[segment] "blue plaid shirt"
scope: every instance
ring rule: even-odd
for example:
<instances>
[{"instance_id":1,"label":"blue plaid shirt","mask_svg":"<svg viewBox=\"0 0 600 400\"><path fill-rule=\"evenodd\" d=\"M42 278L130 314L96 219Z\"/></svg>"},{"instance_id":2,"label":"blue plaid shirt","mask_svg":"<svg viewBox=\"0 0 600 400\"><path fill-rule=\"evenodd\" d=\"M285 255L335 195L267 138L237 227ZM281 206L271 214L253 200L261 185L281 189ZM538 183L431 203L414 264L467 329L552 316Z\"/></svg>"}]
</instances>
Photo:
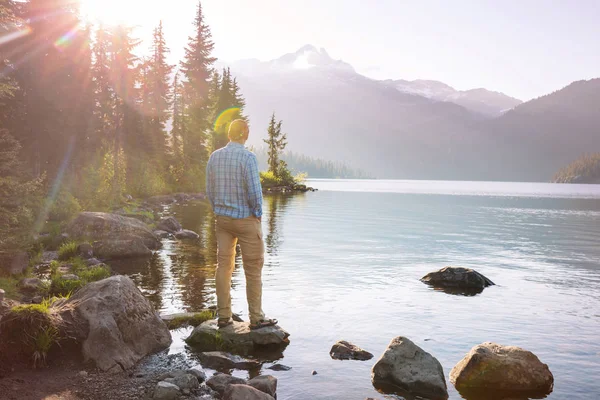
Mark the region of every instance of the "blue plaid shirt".
<instances>
[{"instance_id":1,"label":"blue plaid shirt","mask_svg":"<svg viewBox=\"0 0 600 400\"><path fill-rule=\"evenodd\" d=\"M227 146L214 152L208 161L206 179L207 194L216 215L240 219L247 218L251 216L262 217L262 205L263 199L257 157L240 143L230 142Z\"/></svg>"}]
</instances>

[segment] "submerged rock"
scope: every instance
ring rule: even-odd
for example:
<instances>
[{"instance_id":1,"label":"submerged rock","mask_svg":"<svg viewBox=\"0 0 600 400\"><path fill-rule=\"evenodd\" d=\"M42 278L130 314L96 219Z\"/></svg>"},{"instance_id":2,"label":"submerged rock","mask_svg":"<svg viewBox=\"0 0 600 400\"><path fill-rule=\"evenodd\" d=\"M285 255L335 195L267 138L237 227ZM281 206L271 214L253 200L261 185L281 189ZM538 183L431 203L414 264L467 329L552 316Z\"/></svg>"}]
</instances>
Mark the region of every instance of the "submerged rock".
<instances>
[{"instance_id":1,"label":"submerged rock","mask_svg":"<svg viewBox=\"0 0 600 400\"><path fill-rule=\"evenodd\" d=\"M222 394L229 385L236 384L246 384L245 380L240 378L234 377L230 375L226 374L217 374L212 377L206 382L207 386L214 390L220 394Z\"/></svg>"},{"instance_id":2,"label":"submerged rock","mask_svg":"<svg viewBox=\"0 0 600 400\"><path fill-rule=\"evenodd\" d=\"M165 323L160 319L150 303L142 294L129 277L123 276L114 276L106 279L88 284L73 295L64 305L65 310L61 315L64 320L69 321L70 335L82 343L84 361L90 361L103 371L118 372L132 367L144 357L167 348L171 343L171 335Z\"/></svg>"},{"instance_id":3,"label":"submerged rock","mask_svg":"<svg viewBox=\"0 0 600 400\"><path fill-rule=\"evenodd\" d=\"M366 351L353 344L346 341L340 341L334 344L330 352L331 359L342 360L359 360L364 361L369 360L373 358L373 354Z\"/></svg>"},{"instance_id":4,"label":"submerged rock","mask_svg":"<svg viewBox=\"0 0 600 400\"><path fill-rule=\"evenodd\" d=\"M215 369L239 369L246 370L260 367L260 362L248 359L235 355L219 351L214 351L212 352L205 352L200 354L200 359L203 366Z\"/></svg>"},{"instance_id":5,"label":"submerged rock","mask_svg":"<svg viewBox=\"0 0 600 400\"><path fill-rule=\"evenodd\" d=\"M196 327L185 341L191 346L203 351L227 350L240 354L248 354L257 348L266 347L279 347L283 348L289 344L289 333L278 326L267 327L255 330L250 330L250 324L246 322L234 322L230 325L224 328L219 328L216 320L209 320Z\"/></svg>"},{"instance_id":6,"label":"submerged rock","mask_svg":"<svg viewBox=\"0 0 600 400\"><path fill-rule=\"evenodd\" d=\"M252 379L248 381L247 385L253 387L256 389L273 397L276 397L277 387L277 380L274 376L268 375L262 375Z\"/></svg>"},{"instance_id":7,"label":"submerged rock","mask_svg":"<svg viewBox=\"0 0 600 400\"><path fill-rule=\"evenodd\" d=\"M250 386L246 385L229 385L224 392L222 399L225 400L274 400L274 397L270 395L260 391Z\"/></svg>"},{"instance_id":8,"label":"submerged rock","mask_svg":"<svg viewBox=\"0 0 600 400\"><path fill-rule=\"evenodd\" d=\"M398 337L393 339L384 353L372 369L372 381L375 386L385 391L389 388L397 388L408 392L414 395L436 400L440 399L444 400L448 398L447 388L442 366L436 358L422 349L405 337Z\"/></svg>"},{"instance_id":9,"label":"submerged rock","mask_svg":"<svg viewBox=\"0 0 600 400\"><path fill-rule=\"evenodd\" d=\"M176 231L174 235L176 238L181 240L186 239L191 239L191 240L199 238L199 234L193 231L189 230L181 229L183 230Z\"/></svg>"},{"instance_id":10,"label":"submerged rock","mask_svg":"<svg viewBox=\"0 0 600 400\"><path fill-rule=\"evenodd\" d=\"M450 380L458 390L479 389L500 390L514 392L537 392L542 395L550 393L553 389L554 378L547 365L543 363L531 352L518 347L498 345L494 343L487 342L472 348L470 352L453 368L450 374Z\"/></svg>"},{"instance_id":11,"label":"submerged rock","mask_svg":"<svg viewBox=\"0 0 600 400\"><path fill-rule=\"evenodd\" d=\"M161 219L160 221L157 225L157 229L171 233L174 233L179 231L183 229L182 225L173 217L171 216Z\"/></svg>"},{"instance_id":12,"label":"submerged rock","mask_svg":"<svg viewBox=\"0 0 600 400\"><path fill-rule=\"evenodd\" d=\"M423 277L421 281L434 287L445 288L453 288L467 290L481 291L486 287L494 285L493 282L483 275L469 268L457 267L445 267L438 271L430 273Z\"/></svg>"}]
</instances>

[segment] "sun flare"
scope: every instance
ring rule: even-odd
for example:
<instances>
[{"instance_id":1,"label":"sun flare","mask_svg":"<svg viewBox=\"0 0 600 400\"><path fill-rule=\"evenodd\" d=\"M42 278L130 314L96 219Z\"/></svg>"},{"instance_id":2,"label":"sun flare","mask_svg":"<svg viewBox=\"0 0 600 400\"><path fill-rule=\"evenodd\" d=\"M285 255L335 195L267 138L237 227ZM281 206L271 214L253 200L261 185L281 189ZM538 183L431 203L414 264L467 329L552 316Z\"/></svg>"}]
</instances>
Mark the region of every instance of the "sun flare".
<instances>
[{"instance_id":1,"label":"sun flare","mask_svg":"<svg viewBox=\"0 0 600 400\"><path fill-rule=\"evenodd\" d=\"M138 15L144 12L144 0L80 0L81 6L81 12L84 18L89 21L95 23L101 23L107 25L114 25L126 23L134 16Z\"/></svg>"}]
</instances>

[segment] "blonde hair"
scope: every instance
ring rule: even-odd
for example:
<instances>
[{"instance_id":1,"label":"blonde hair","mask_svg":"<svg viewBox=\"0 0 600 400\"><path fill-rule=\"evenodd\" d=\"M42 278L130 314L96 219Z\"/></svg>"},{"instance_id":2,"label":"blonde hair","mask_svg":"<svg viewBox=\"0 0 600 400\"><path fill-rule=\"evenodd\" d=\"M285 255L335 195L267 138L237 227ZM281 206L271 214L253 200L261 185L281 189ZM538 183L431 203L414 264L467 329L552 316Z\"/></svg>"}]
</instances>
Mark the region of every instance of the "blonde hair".
<instances>
[{"instance_id":1,"label":"blonde hair","mask_svg":"<svg viewBox=\"0 0 600 400\"><path fill-rule=\"evenodd\" d=\"M228 134L228 138L233 141L238 141L244 138L249 132L249 127L247 122L241 119L237 119L232 121L229 127Z\"/></svg>"}]
</instances>

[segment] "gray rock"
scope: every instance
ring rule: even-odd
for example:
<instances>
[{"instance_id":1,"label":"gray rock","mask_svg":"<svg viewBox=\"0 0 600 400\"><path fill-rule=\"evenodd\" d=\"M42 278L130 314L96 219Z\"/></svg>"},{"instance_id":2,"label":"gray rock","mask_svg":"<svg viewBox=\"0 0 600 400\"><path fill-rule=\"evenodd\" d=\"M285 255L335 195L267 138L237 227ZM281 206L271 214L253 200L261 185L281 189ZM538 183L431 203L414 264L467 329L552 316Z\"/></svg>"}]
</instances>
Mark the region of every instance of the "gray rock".
<instances>
[{"instance_id":1,"label":"gray rock","mask_svg":"<svg viewBox=\"0 0 600 400\"><path fill-rule=\"evenodd\" d=\"M219 328L216 320L209 320L195 328L186 340L189 345L203 351L213 351L221 349L225 349L234 351L240 354L248 354L254 349L266 346L274 346L285 347L289 342L289 333L278 326L267 327L256 330L250 330L250 324L246 322L238 322L234 321L230 326L223 328Z\"/></svg>"},{"instance_id":2,"label":"gray rock","mask_svg":"<svg viewBox=\"0 0 600 400\"><path fill-rule=\"evenodd\" d=\"M0 303L4 301L5 299L5 291L4 289L0 289Z\"/></svg>"},{"instance_id":3,"label":"gray rock","mask_svg":"<svg viewBox=\"0 0 600 400\"><path fill-rule=\"evenodd\" d=\"M277 386L277 379L273 376L267 375L259 376L248 381L248 385L254 387L254 388L275 398L276 398Z\"/></svg>"},{"instance_id":4,"label":"gray rock","mask_svg":"<svg viewBox=\"0 0 600 400\"><path fill-rule=\"evenodd\" d=\"M222 368L229 369L243 369L245 370L260 367L260 362L223 352L217 351L209 352L200 353L200 359L203 366L214 369L218 369Z\"/></svg>"},{"instance_id":5,"label":"gray rock","mask_svg":"<svg viewBox=\"0 0 600 400\"><path fill-rule=\"evenodd\" d=\"M207 376L205 372L202 368L201 366L196 366L186 370L186 373L190 374L196 377L199 382L202 383L206 381L207 380Z\"/></svg>"},{"instance_id":6,"label":"gray rock","mask_svg":"<svg viewBox=\"0 0 600 400\"><path fill-rule=\"evenodd\" d=\"M28 253L24 252L0 252L0 268L10 275L18 275L23 273L27 268L29 264L30 259Z\"/></svg>"},{"instance_id":7,"label":"gray rock","mask_svg":"<svg viewBox=\"0 0 600 400\"><path fill-rule=\"evenodd\" d=\"M91 244L87 243L82 243L78 245L77 249L78 255L85 259L89 259L93 257L93 249Z\"/></svg>"},{"instance_id":8,"label":"gray rock","mask_svg":"<svg viewBox=\"0 0 600 400\"><path fill-rule=\"evenodd\" d=\"M80 280L80 279L77 275L73 274L65 274L59 277L61 278L58 278L62 280L66 280L75 281Z\"/></svg>"},{"instance_id":9,"label":"gray rock","mask_svg":"<svg viewBox=\"0 0 600 400\"><path fill-rule=\"evenodd\" d=\"M195 232L190 230L186 230L185 229L178 231L173 235L178 239L182 240L189 239L193 240L199 238L199 235Z\"/></svg>"},{"instance_id":10,"label":"gray rock","mask_svg":"<svg viewBox=\"0 0 600 400\"><path fill-rule=\"evenodd\" d=\"M331 359L342 360L359 360L364 361L369 360L373 358L373 354L366 351L353 344L346 341L340 341L334 344L330 352Z\"/></svg>"},{"instance_id":11,"label":"gray rock","mask_svg":"<svg viewBox=\"0 0 600 400\"><path fill-rule=\"evenodd\" d=\"M72 236L76 238L89 239L93 241L130 241L136 239L141 240L146 247L153 250L160 248L160 242L149 227L141 221L131 218L115 214L96 212L82 212L68 225L67 232ZM94 246L94 253L103 258L96 250L96 246Z\"/></svg>"},{"instance_id":12,"label":"gray rock","mask_svg":"<svg viewBox=\"0 0 600 400\"><path fill-rule=\"evenodd\" d=\"M430 273L423 277L421 281L435 287L446 288L452 288L478 290L481 291L486 287L494 285L493 282L481 274L469 268L457 267L445 267L438 271Z\"/></svg>"},{"instance_id":13,"label":"gray rock","mask_svg":"<svg viewBox=\"0 0 600 400\"><path fill-rule=\"evenodd\" d=\"M174 218L174 217L170 216L160 220L160 221L157 225L157 229L171 233L175 233L183 229L182 225Z\"/></svg>"},{"instance_id":14,"label":"gray rock","mask_svg":"<svg viewBox=\"0 0 600 400\"><path fill-rule=\"evenodd\" d=\"M225 390L229 385L236 384L245 384L246 382L245 380L240 378L234 377L230 375L224 374L217 374L212 377L206 382L207 386L214 390L220 394L223 394Z\"/></svg>"},{"instance_id":15,"label":"gray rock","mask_svg":"<svg viewBox=\"0 0 600 400\"><path fill-rule=\"evenodd\" d=\"M154 394L153 398L156 400L173 400L178 398L180 393L180 389L176 385L166 382L162 381L157 383Z\"/></svg>"},{"instance_id":16,"label":"gray rock","mask_svg":"<svg viewBox=\"0 0 600 400\"><path fill-rule=\"evenodd\" d=\"M381 388L389 386L397 387L414 395L432 399L448 399L448 394L443 369L438 360L406 338L402 337L394 338L384 353L372 369L372 381L375 386Z\"/></svg>"},{"instance_id":17,"label":"gray rock","mask_svg":"<svg viewBox=\"0 0 600 400\"><path fill-rule=\"evenodd\" d=\"M169 232L162 230L154 230L153 233L160 239L164 239L170 237L171 234Z\"/></svg>"},{"instance_id":18,"label":"gray rock","mask_svg":"<svg viewBox=\"0 0 600 400\"><path fill-rule=\"evenodd\" d=\"M154 253L139 239L130 239L128 240L106 240L94 242L94 252L99 256L105 259L115 259L135 257L150 257Z\"/></svg>"},{"instance_id":19,"label":"gray rock","mask_svg":"<svg viewBox=\"0 0 600 400\"><path fill-rule=\"evenodd\" d=\"M43 297L40 295L36 295L38 296L34 296L31 300L31 303L34 304L41 304L43 301Z\"/></svg>"},{"instance_id":20,"label":"gray rock","mask_svg":"<svg viewBox=\"0 0 600 400\"><path fill-rule=\"evenodd\" d=\"M244 385L229 385L224 392L222 399L225 400L274 400L273 397L254 388L250 386Z\"/></svg>"},{"instance_id":21,"label":"gray rock","mask_svg":"<svg viewBox=\"0 0 600 400\"><path fill-rule=\"evenodd\" d=\"M95 258L89 258L91 259L87 259L85 262L88 267L95 266L103 263L99 260Z\"/></svg>"},{"instance_id":22,"label":"gray rock","mask_svg":"<svg viewBox=\"0 0 600 400\"><path fill-rule=\"evenodd\" d=\"M23 278L17 285L22 292L36 292L44 287L44 283L41 279L37 278Z\"/></svg>"},{"instance_id":23,"label":"gray rock","mask_svg":"<svg viewBox=\"0 0 600 400\"><path fill-rule=\"evenodd\" d=\"M49 264L53 261L57 260L58 258L58 251L44 251L42 254L42 258L41 262L44 264Z\"/></svg>"},{"instance_id":24,"label":"gray rock","mask_svg":"<svg viewBox=\"0 0 600 400\"><path fill-rule=\"evenodd\" d=\"M167 348L171 343L171 335L165 323L160 319L150 303L142 294L129 277L123 276L115 276L88 284L77 292L65 303L63 319L68 320L73 331L69 334L81 343L84 361L92 361L102 371L118 372L132 367L144 357Z\"/></svg>"},{"instance_id":25,"label":"gray rock","mask_svg":"<svg viewBox=\"0 0 600 400\"><path fill-rule=\"evenodd\" d=\"M80 377L87 378L89 374L88 373L87 371L80 371L78 374Z\"/></svg>"},{"instance_id":26,"label":"gray rock","mask_svg":"<svg viewBox=\"0 0 600 400\"><path fill-rule=\"evenodd\" d=\"M199 382L196 376L189 374L185 373L179 375L172 378L168 378L163 381L171 383L183 390L188 389L188 390L195 389L199 387Z\"/></svg>"},{"instance_id":27,"label":"gray rock","mask_svg":"<svg viewBox=\"0 0 600 400\"><path fill-rule=\"evenodd\" d=\"M510 346L504 346L488 342L474 347L452 370L450 374L450 380L458 390L475 389L485 389L491 392L499 390L513 392L537 392L541 395L549 394L553 389L554 379L547 365L543 363L531 352L518 347Z\"/></svg>"},{"instance_id":28,"label":"gray rock","mask_svg":"<svg viewBox=\"0 0 600 400\"><path fill-rule=\"evenodd\" d=\"M267 368L267 369L275 371L289 371L293 368L282 364L275 364L271 366Z\"/></svg>"}]
</instances>

